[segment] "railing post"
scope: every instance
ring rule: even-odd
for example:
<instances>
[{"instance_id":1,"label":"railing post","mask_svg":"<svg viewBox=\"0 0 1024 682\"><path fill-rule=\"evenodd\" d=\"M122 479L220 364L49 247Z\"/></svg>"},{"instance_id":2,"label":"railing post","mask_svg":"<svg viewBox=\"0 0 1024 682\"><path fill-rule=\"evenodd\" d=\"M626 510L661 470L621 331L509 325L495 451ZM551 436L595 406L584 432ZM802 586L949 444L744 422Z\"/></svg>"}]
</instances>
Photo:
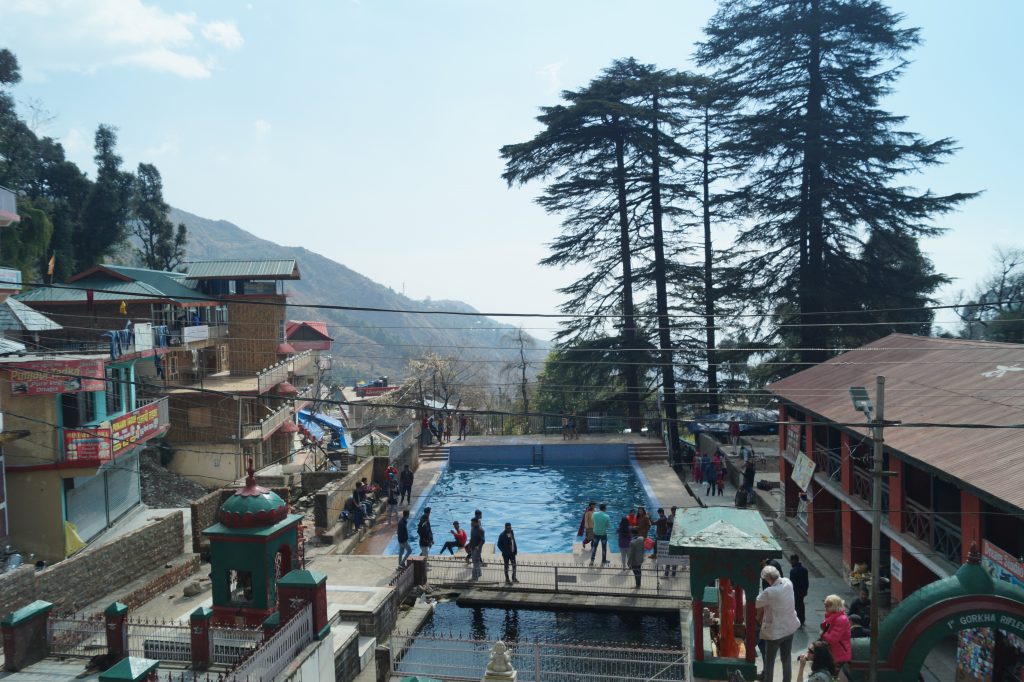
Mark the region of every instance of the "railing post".
<instances>
[{"instance_id":1,"label":"railing post","mask_svg":"<svg viewBox=\"0 0 1024 682\"><path fill-rule=\"evenodd\" d=\"M37 600L18 610L11 613L0 622L0 629L3 637L4 671L15 672L43 659L49 654L48 630L50 613L54 604L41 600Z\"/></svg>"},{"instance_id":2,"label":"railing post","mask_svg":"<svg viewBox=\"0 0 1024 682\"><path fill-rule=\"evenodd\" d=\"M119 660L127 655L127 620L128 608L124 603L114 602L104 611L107 651L109 655Z\"/></svg>"},{"instance_id":3,"label":"railing post","mask_svg":"<svg viewBox=\"0 0 1024 682\"><path fill-rule=\"evenodd\" d=\"M558 592L558 586L559 582L558 578L559 576L558 572L558 568L557 564L554 568L554 591Z\"/></svg>"},{"instance_id":4,"label":"railing post","mask_svg":"<svg viewBox=\"0 0 1024 682\"><path fill-rule=\"evenodd\" d=\"M191 648L191 661L195 669L206 669L212 661L212 639L210 635L210 626L213 614L212 609L205 607L199 607L189 616Z\"/></svg>"}]
</instances>

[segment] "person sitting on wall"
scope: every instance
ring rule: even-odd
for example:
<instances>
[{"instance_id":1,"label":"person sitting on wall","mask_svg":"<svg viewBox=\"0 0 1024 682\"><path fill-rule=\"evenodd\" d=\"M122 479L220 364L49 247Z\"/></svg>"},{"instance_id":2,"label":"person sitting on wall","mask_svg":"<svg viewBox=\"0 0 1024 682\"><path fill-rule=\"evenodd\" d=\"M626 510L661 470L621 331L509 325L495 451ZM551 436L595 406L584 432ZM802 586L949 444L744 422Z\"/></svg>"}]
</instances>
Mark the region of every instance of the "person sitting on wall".
<instances>
[{"instance_id":1,"label":"person sitting on wall","mask_svg":"<svg viewBox=\"0 0 1024 682\"><path fill-rule=\"evenodd\" d=\"M458 521L453 521L453 528L450 532L454 540L445 542L439 554L444 554L445 551L454 556L454 549L465 547L467 540L467 535L465 530L461 529Z\"/></svg>"}]
</instances>

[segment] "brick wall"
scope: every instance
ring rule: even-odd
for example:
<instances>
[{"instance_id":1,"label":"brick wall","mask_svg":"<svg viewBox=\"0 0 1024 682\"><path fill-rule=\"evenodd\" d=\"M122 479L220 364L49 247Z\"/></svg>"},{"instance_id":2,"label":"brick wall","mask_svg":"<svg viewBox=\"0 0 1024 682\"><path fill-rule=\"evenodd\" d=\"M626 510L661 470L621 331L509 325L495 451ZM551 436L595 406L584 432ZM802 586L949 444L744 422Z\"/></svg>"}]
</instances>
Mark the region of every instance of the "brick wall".
<instances>
[{"instance_id":1,"label":"brick wall","mask_svg":"<svg viewBox=\"0 0 1024 682\"><path fill-rule=\"evenodd\" d=\"M0 614L5 615L38 598L53 603L58 611L78 610L92 602L162 566L182 554L183 513L176 512L108 543L85 549L81 553L38 572L32 567L26 567L0 576Z\"/></svg>"},{"instance_id":2,"label":"brick wall","mask_svg":"<svg viewBox=\"0 0 1024 682\"><path fill-rule=\"evenodd\" d=\"M348 471L317 471L315 472L303 471L301 475L301 486L302 494L306 495L317 492L327 484L335 481L342 480L348 475Z\"/></svg>"}]
</instances>

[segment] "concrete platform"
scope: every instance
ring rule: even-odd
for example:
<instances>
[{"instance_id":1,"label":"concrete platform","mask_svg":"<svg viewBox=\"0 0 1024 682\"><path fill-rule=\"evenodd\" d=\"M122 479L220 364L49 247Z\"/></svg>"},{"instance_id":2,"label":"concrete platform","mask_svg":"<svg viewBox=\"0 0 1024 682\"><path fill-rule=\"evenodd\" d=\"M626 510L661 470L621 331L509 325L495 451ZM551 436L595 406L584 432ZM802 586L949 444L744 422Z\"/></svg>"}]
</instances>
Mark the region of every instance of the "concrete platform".
<instances>
[{"instance_id":1,"label":"concrete platform","mask_svg":"<svg viewBox=\"0 0 1024 682\"><path fill-rule=\"evenodd\" d=\"M497 589L470 589L459 594L455 601L460 606L530 608L550 610L558 610L563 609L625 612L662 613L673 613L679 611L682 600L672 599L615 596L611 595L584 595L565 593L544 593ZM689 605L689 599L684 602Z\"/></svg>"}]
</instances>

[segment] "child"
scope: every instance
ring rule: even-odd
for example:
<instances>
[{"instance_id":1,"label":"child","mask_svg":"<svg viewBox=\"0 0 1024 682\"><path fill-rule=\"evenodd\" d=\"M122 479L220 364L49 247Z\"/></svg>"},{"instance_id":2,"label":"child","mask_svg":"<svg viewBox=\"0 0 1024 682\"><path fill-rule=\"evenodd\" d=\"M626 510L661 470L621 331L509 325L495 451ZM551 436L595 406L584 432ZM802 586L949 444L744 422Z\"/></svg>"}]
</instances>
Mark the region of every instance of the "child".
<instances>
[{"instance_id":1,"label":"child","mask_svg":"<svg viewBox=\"0 0 1024 682\"><path fill-rule=\"evenodd\" d=\"M720 468L717 473L716 478L716 482L717 492L718 496L724 496L724 468Z\"/></svg>"}]
</instances>

